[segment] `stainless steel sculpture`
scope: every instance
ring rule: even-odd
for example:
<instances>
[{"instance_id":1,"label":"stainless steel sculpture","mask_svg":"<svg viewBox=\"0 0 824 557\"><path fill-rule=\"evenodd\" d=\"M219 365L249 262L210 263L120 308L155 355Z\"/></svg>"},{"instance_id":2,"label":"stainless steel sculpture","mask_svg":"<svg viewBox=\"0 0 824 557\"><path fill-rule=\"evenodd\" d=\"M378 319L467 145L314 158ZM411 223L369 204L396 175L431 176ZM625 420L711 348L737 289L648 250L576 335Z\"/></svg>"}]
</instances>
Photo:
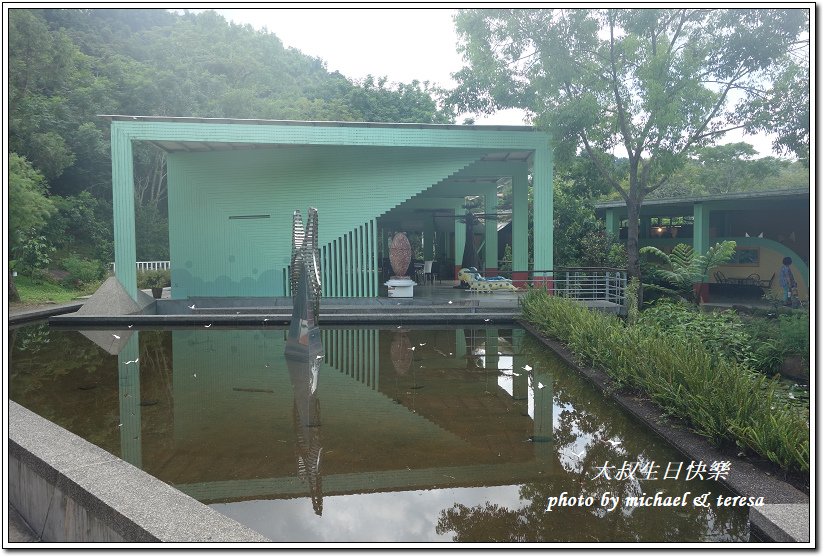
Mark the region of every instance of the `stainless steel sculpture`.
<instances>
[{"instance_id":1,"label":"stainless steel sculpture","mask_svg":"<svg viewBox=\"0 0 824 557\"><path fill-rule=\"evenodd\" d=\"M311 206L308 211L306 228L304 228L300 212L296 210L293 214L293 231L290 281L293 301L293 309L290 327L286 345L286 354L303 359L313 359L322 349L318 320L321 288L318 245L317 240L318 225L317 210Z\"/></svg>"},{"instance_id":2,"label":"stainless steel sculpture","mask_svg":"<svg viewBox=\"0 0 824 557\"><path fill-rule=\"evenodd\" d=\"M294 423L298 444L297 462L298 476L308 483L309 491L315 513L322 515L320 415L320 408L317 392L320 367L323 359L321 338L318 321L321 288L318 243L318 228L317 209L309 207L307 217L307 225L305 230L300 212L296 210L293 214L293 229L290 282L293 301L293 311L285 349L285 357L294 391Z\"/></svg>"}]
</instances>

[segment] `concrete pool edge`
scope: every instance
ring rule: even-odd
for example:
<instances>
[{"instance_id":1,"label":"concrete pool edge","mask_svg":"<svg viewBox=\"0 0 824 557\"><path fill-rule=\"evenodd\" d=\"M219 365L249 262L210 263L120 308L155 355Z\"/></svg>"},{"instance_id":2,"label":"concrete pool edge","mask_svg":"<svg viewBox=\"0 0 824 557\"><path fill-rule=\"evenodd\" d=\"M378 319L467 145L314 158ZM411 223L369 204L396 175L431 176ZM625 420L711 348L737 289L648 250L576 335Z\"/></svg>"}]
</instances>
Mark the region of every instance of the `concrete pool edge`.
<instances>
[{"instance_id":1,"label":"concrete pool edge","mask_svg":"<svg viewBox=\"0 0 824 557\"><path fill-rule=\"evenodd\" d=\"M100 543L105 542L149 543L156 542L189 543L257 543L270 541L262 535L223 515L163 482L12 401L8 401L8 502L21 516L42 542Z\"/></svg>"},{"instance_id":2,"label":"concrete pool edge","mask_svg":"<svg viewBox=\"0 0 824 557\"><path fill-rule=\"evenodd\" d=\"M738 495L749 497L763 496L766 503L763 507L750 507L749 520L755 534L764 541L779 543L810 543L810 497L788 483L749 462L729 453L716 449L706 440L664 415L660 408L649 400L623 394L617 391L611 378L601 371L580 366L570 351L561 344L541 334L536 328L520 318L517 323L553 351L571 367L588 379L601 391L666 440L688 458L697 461L729 460L732 464L730 474L724 484Z\"/></svg>"}]
</instances>

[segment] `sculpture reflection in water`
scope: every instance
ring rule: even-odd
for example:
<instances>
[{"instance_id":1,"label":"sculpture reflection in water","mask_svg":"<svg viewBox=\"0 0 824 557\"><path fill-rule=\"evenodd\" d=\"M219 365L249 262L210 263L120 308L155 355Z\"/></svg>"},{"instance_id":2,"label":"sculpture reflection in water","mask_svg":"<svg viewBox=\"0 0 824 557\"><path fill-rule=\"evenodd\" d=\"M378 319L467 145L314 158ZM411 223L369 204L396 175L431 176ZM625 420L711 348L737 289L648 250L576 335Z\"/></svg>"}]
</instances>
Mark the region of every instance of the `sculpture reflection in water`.
<instances>
[{"instance_id":1,"label":"sculpture reflection in water","mask_svg":"<svg viewBox=\"0 0 824 557\"><path fill-rule=\"evenodd\" d=\"M285 349L285 357L294 393L294 425L297 442L297 464L299 477L308 483L314 512L318 515L322 515L322 498L320 464L322 450L320 428L320 405L317 393L319 372L323 357L323 349L318 322L319 304L321 292L319 257L317 245L317 210L310 207L307 216L307 225L305 231L299 210L293 213L293 237L291 267L291 284L293 300L293 311Z\"/></svg>"}]
</instances>

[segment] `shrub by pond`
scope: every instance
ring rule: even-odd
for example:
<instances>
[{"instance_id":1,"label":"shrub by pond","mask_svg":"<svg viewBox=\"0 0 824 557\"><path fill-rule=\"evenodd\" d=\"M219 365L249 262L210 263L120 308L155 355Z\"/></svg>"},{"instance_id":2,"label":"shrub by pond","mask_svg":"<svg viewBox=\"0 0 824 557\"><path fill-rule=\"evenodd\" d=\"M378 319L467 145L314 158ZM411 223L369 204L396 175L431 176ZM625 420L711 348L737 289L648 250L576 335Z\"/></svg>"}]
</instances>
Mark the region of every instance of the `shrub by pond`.
<instances>
[{"instance_id":1,"label":"shrub by pond","mask_svg":"<svg viewBox=\"0 0 824 557\"><path fill-rule=\"evenodd\" d=\"M744 449L748 449L790 471L808 472L810 447L808 409L789 403L777 380L755 371L746 361L753 348L748 344L750 337L743 328L736 325L735 317L722 314L696 314L687 320L679 310L645 310L631 326L615 316L590 310L574 301L548 295L543 290L533 290L522 299L523 316L543 333L566 344L583 364L605 370L619 385L643 391L667 413L686 420L694 430L718 445L733 443Z\"/></svg>"}]
</instances>

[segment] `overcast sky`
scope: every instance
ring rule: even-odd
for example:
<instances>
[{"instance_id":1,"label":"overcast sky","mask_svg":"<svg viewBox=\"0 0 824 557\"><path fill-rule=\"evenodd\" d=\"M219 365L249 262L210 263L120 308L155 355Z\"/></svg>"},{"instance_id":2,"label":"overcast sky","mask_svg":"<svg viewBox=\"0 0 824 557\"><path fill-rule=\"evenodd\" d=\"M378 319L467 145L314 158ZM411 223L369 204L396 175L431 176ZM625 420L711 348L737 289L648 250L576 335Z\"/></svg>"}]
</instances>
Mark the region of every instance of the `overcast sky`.
<instances>
[{"instance_id":1,"label":"overcast sky","mask_svg":"<svg viewBox=\"0 0 824 557\"><path fill-rule=\"evenodd\" d=\"M215 9L228 20L240 24L250 24L258 30L265 28L279 37L284 45L324 60L329 71L338 71L351 79L360 79L371 73L375 77L386 76L392 82L410 82L415 79L447 87L456 85L450 75L462 68L462 58L456 51L457 39L452 18L455 10L442 8L436 9L393 8L389 9L360 9L351 8L317 8L277 9L257 8ZM521 110L507 110L493 115L475 117L478 124L525 125ZM774 155L771 150L771 140L765 136L743 136L729 134L724 143L743 140L751 143L762 156ZM463 114L456 122L462 122Z\"/></svg>"}]
</instances>

